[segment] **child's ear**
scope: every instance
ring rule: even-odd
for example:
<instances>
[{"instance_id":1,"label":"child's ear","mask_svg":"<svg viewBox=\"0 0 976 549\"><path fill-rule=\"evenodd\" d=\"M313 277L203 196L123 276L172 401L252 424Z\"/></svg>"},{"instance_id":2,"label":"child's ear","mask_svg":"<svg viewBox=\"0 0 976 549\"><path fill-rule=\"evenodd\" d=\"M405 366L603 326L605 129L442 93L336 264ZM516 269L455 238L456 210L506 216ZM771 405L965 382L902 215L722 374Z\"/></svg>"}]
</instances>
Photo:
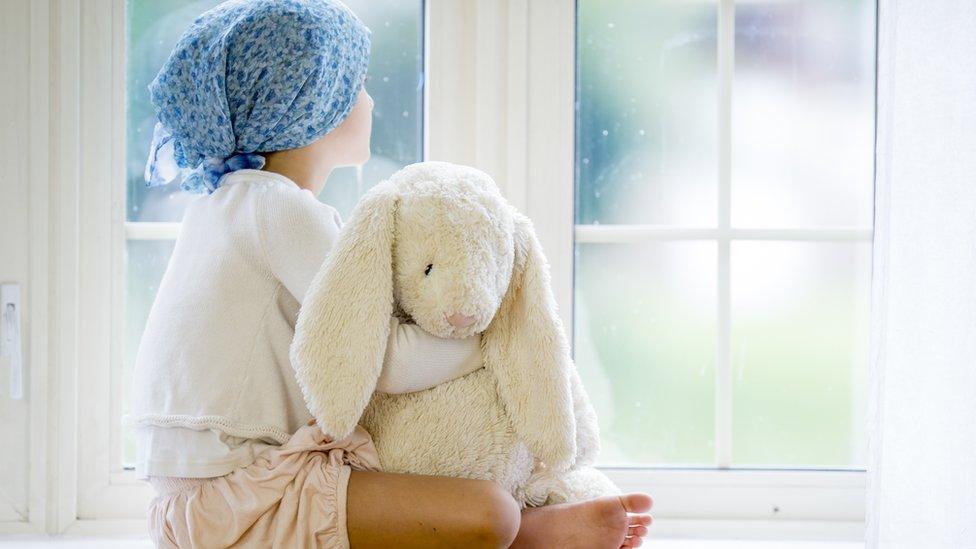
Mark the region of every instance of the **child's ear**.
<instances>
[{"instance_id":1,"label":"child's ear","mask_svg":"<svg viewBox=\"0 0 976 549\"><path fill-rule=\"evenodd\" d=\"M337 241L311 285L301 308L291 349L291 361L308 407L323 432L335 439L344 438L352 433L373 393L382 368L393 310L392 274L392 252L398 196L390 185L381 184L365 195L350 216Z\"/></svg>"}]
</instances>

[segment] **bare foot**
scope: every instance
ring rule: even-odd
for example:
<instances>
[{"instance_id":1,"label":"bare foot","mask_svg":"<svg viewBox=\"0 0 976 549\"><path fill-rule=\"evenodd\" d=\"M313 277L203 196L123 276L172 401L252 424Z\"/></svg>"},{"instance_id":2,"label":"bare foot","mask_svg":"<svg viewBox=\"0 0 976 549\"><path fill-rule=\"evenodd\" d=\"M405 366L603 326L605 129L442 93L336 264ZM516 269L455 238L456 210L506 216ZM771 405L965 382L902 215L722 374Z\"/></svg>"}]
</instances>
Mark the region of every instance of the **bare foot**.
<instances>
[{"instance_id":1,"label":"bare foot","mask_svg":"<svg viewBox=\"0 0 976 549\"><path fill-rule=\"evenodd\" d=\"M639 547L652 519L648 513L652 505L651 497L641 492L619 496L610 496L573 504L563 504L525 509L522 514L520 529L511 548L612 549Z\"/></svg>"}]
</instances>

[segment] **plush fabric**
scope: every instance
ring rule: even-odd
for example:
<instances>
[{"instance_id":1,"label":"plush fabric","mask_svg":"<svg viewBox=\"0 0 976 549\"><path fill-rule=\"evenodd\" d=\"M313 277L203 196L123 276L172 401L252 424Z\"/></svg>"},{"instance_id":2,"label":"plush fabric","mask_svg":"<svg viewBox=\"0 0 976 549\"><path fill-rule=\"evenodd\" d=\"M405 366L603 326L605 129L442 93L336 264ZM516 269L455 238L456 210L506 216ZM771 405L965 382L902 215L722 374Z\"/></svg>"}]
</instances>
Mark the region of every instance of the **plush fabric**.
<instances>
[{"instance_id":1,"label":"plush fabric","mask_svg":"<svg viewBox=\"0 0 976 549\"><path fill-rule=\"evenodd\" d=\"M257 153L304 147L340 125L352 110L367 72L370 44L369 29L339 0L233 0L223 3L199 16L182 36L148 90L158 119L145 172L148 185L166 184L185 171L181 188L191 192L214 192L223 173L243 169L260 169L265 159Z\"/></svg>"},{"instance_id":2,"label":"plush fabric","mask_svg":"<svg viewBox=\"0 0 976 549\"><path fill-rule=\"evenodd\" d=\"M291 355L305 400L324 432L340 438L353 431L359 421L373 436L383 467L388 471L491 479L508 488L523 505L577 500L618 491L615 486L592 466L600 447L596 418L574 367L551 289L548 265L529 219L509 206L490 177L476 169L443 162L426 162L409 165L372 189L358 205L309 290L297 324ZM398 395L374 394L387 340L387 317L396 311L408 317L420 327L439 337L462 338L481 332L484 368L425 391ZM447 319L457 313L475 318L470 326L456 328Z\"/></svg>"}]
</instances>

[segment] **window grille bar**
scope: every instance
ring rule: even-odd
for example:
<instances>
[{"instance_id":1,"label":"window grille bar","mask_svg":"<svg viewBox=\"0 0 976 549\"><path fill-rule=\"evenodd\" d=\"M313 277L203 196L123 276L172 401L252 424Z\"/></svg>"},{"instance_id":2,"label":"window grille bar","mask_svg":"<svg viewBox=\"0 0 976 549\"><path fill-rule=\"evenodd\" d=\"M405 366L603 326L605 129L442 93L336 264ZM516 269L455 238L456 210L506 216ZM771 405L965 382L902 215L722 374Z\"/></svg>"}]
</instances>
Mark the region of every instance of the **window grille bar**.
<instances>
[{"instance_id":1,"label":"window grille bar","mask_svg":"<svg viewBox=\"0 0 976 549\"><path fill-rule=\"evenodd\" d=\"M720 231L727 232L731 225L731 206L732 86L734 69L735 23L734 0L719 0L717 24L718 116L718 226ZM716 343L715 412L715 461L718 468L730 468L732 459L732 382L730 340L730 240L723 239L718 242L717 311L716 323L717 333Z\"/></svg>"},{"instance_id":2,"label":"window grille bar","mask_svg":"<svg viewBox=\"0 0 976 549\"><path fill-rule=\"evenodd\" d=\"M179 233L180 227L180 223L155 222L125 222L125 236L126 240L175 240Z\"/></svg>"},{"instance_id":3,"label":"window grille bar","mask_svg":"<svg viewBox=\"0 0 976 549\"><path fill-rule=\"evenodd\" d=\"M788 241L871 241L873 232L870 227L826 227L804 228L730 228L723 229L716 227L680 227L656 225L595 225L576 225L574 229L577 243L635 243L660 240L757 240Z\"/></svg>"}]
</instances>

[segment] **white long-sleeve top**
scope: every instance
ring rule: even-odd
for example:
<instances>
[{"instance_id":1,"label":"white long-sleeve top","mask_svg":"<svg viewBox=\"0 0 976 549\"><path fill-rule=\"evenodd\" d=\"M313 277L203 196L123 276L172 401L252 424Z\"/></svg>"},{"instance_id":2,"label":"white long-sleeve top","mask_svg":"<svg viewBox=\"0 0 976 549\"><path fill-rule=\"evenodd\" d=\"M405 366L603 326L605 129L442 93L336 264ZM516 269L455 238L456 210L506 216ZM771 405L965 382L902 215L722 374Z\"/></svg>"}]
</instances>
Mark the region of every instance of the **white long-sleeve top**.
<instances>
[{"instance_id":1,"label":"white long-sleeve top","mask_svg":"<svg viewBox=\"0 0 976 549\"><path fill-rule=\"evenodd\" d=\"M343 220L335 209L321 202L283 175L257 170L240 170L224 176L217 191L192 203L186 210L179 236L151 310L137 353L133 377L132 412L124 421L136 429L138 476L210 477L223 475L254 460L255 453L270 445L280 445L311 418L289 362L289 349L301 300L340 231ZM378 391L396 393L421 390L472 372L481 366L480 335L462 339L441 339L391 317L391 330Z\"/></svg>"}]
</instances>

